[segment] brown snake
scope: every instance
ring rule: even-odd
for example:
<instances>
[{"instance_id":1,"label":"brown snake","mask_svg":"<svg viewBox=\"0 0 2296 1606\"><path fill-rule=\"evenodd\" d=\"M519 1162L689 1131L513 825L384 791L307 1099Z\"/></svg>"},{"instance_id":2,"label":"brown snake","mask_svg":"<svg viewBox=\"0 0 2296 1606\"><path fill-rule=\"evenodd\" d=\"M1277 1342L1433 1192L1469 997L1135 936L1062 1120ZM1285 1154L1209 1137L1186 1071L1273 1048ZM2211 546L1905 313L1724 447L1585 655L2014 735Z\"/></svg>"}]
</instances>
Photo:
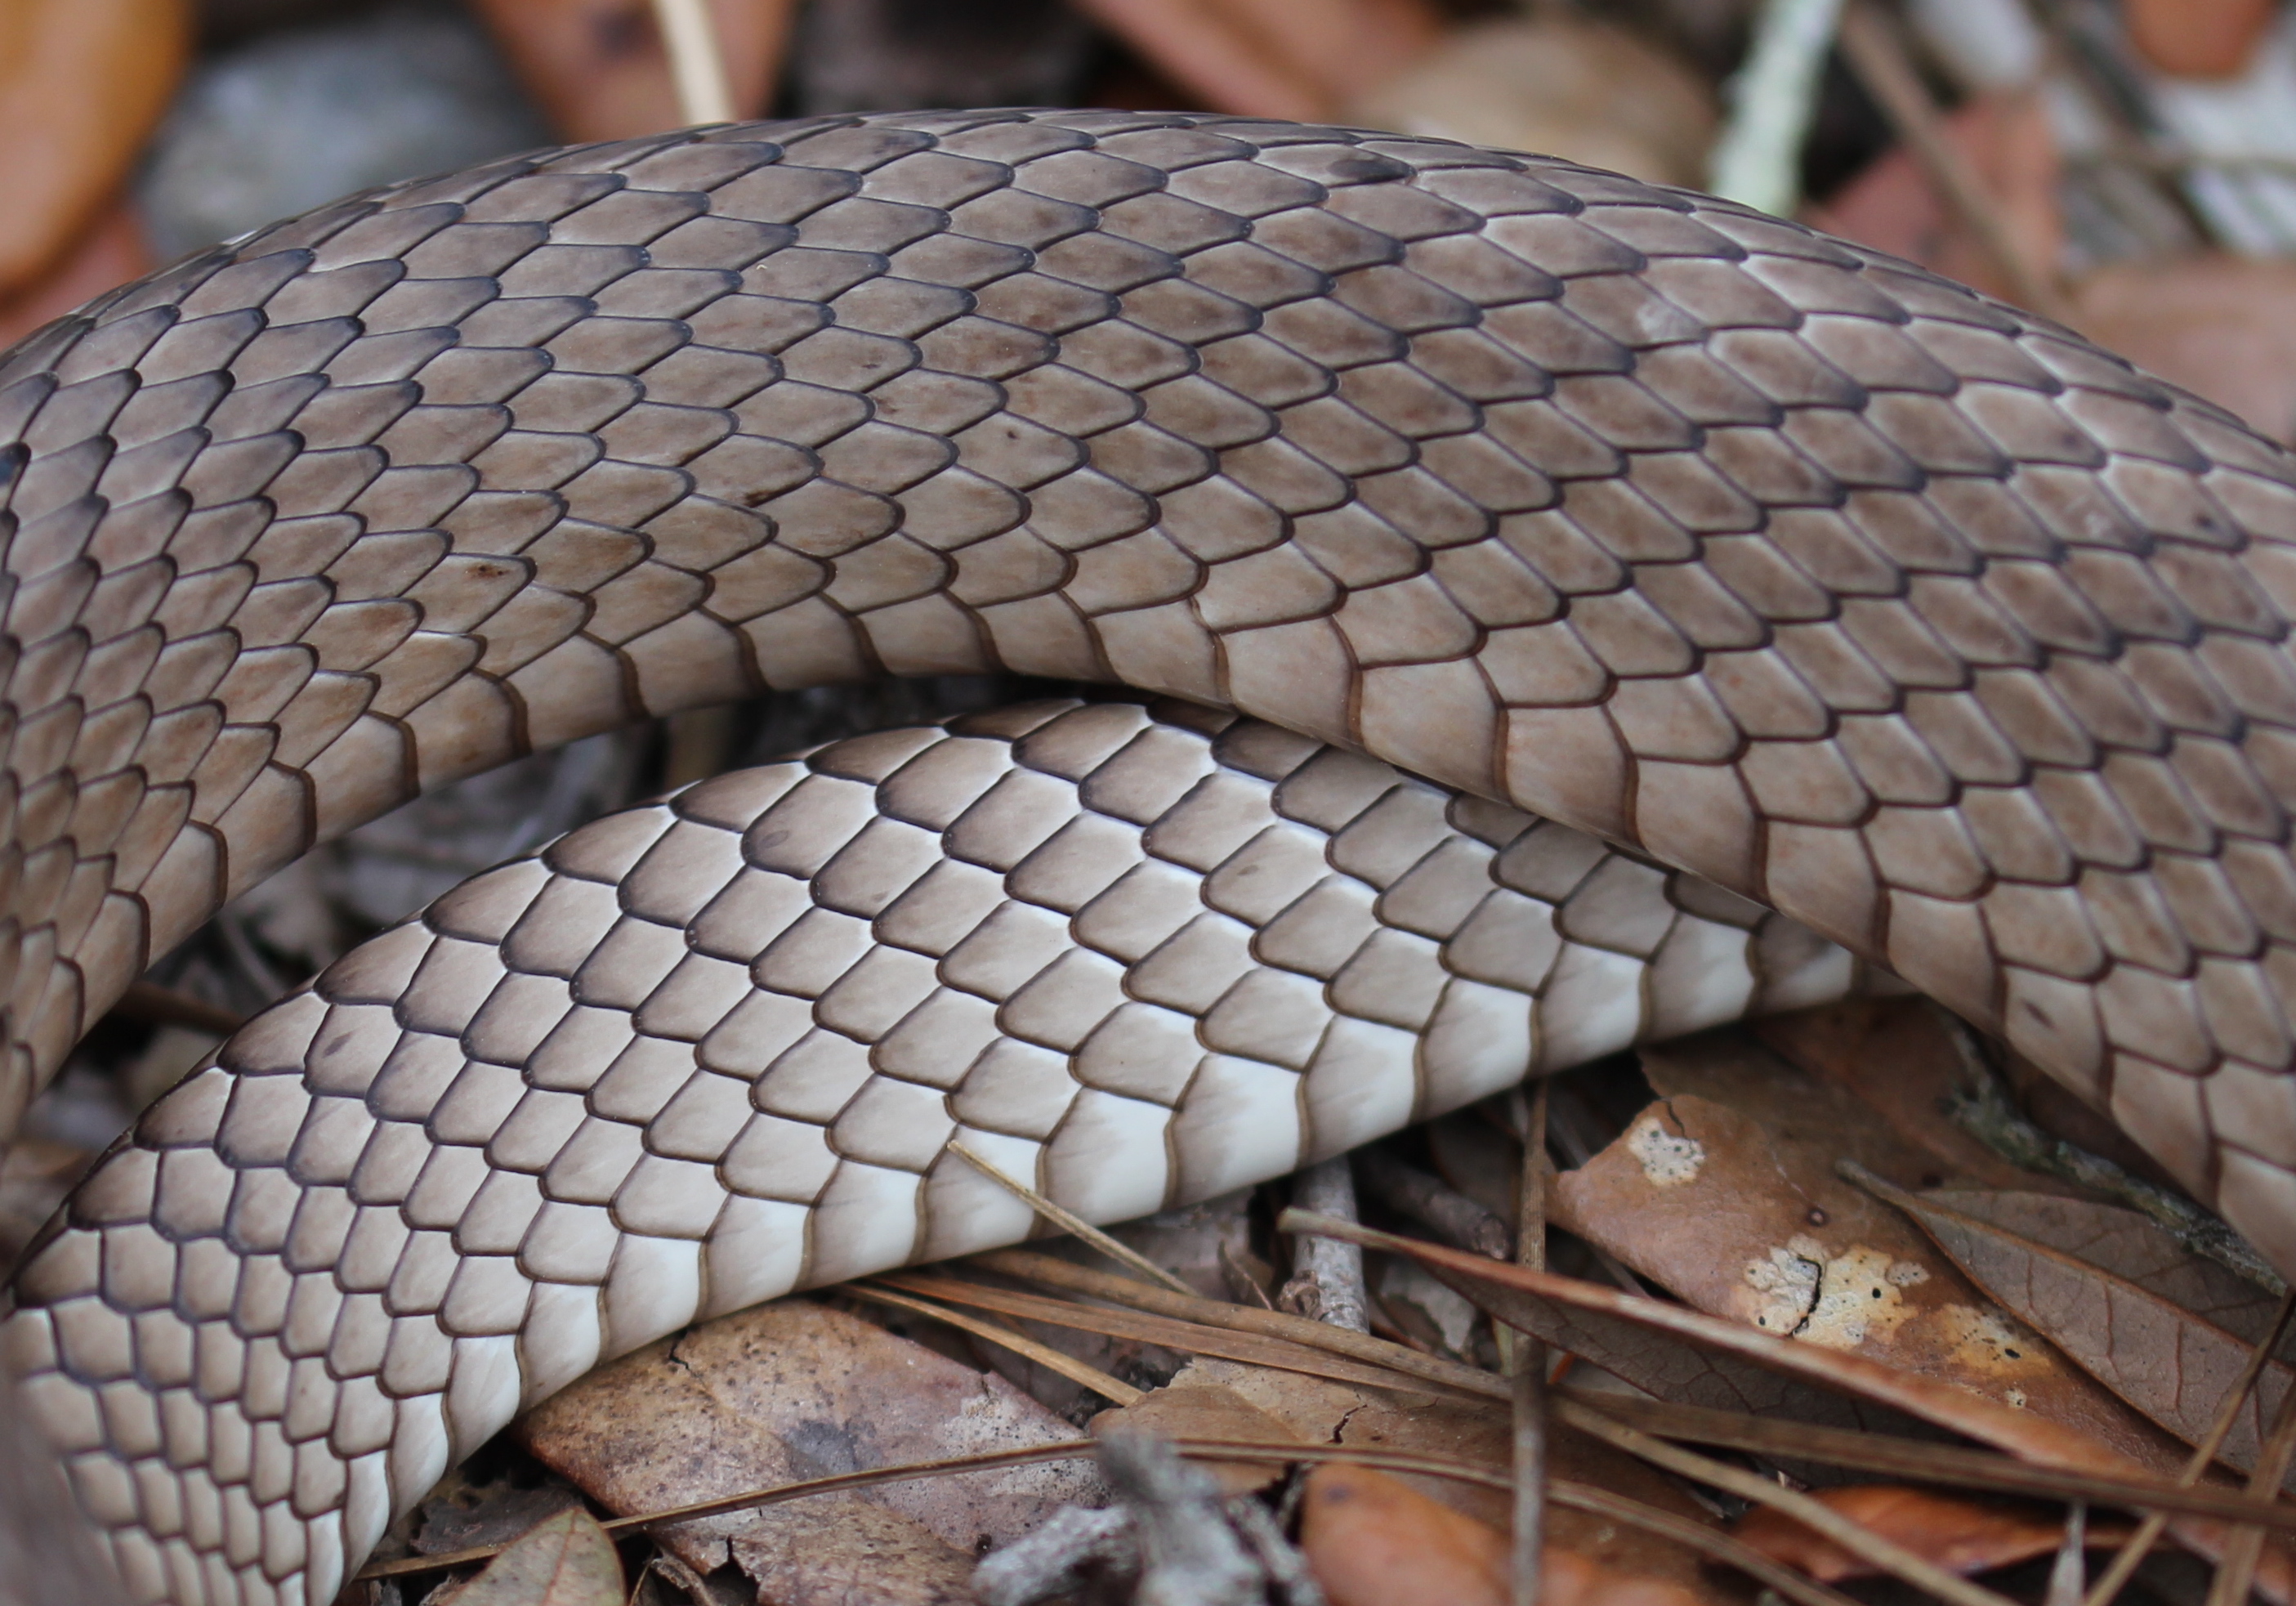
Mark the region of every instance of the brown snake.
<instances>
[{"instance_id":1,"label":"brown snake","mask_svg":"<svg viewBox=\"0 0 2296 1606\"><path fill-rule=\"evenodd\" d=\"M1633 1038L1841 993L1871 960L2022 1047L2296 1272L2296 880L2283 799L2296 799L2296 463L2227 416L2057 330L1906 266L1727 204L1552 161L1365 133L1148 113L960 113L747 127L524 157L338 203L119 290L0 358L0 531L6 537L2 1132L126 984L240 889L422 788L639 717L840 679L996 670L1126 685L1181 704L1037 706L845 743L611 819L468 885L260 1017L138 1123L25 1260L5 1354L135 1598L324 1603L398 1511L521 1405L685 1321L810 1283L1018 1237L1025 1214L941 1145L954 1132L1102 1219L1234 1187Z\"/></svg>"}]
</instances>

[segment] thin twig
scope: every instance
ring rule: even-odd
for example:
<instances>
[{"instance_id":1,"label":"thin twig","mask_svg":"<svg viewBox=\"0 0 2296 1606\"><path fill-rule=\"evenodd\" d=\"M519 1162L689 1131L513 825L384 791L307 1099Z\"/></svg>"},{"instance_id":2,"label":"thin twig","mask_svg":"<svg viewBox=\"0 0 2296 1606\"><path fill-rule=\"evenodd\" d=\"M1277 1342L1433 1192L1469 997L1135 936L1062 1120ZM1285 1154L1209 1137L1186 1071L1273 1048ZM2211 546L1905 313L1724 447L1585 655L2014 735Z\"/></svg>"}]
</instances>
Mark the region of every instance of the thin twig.
<instances>
[{"instance_id":1,"label":"thin twig","mask_svg":"<svg viewBox=\"0 0 2296 1606\"><path fill-rule=\"evenodd\" d=\"M2248 1479L2247 1491L2252 1496L2270 1498L2279 1491L2296 1456L2296 1385L2285 1389L2276 1408L2269 1430ZM2263 1528L2245 1524L2233 1529L2219 1557L2207 1606L2243 1606L2248 1598L2267 1536Z\"/></svg>"},{"instance_id":2,"label":"thin twig","mask_svg":"<svg viewBox=\"0 0 2296 1606\"><path fill-rule=\"evenodd\" d=\"M1361 1333L1369 1331L1368 1303L1362 1250L1357 1246L1331 1239L1311 1239L1295 1244L1293 1274L1279 1292L1279 1308ZM1349 1158L1342 1154L1300 1171L1292 1181L1292 1203L1339 1219L1357 1220L1356 1193Z\"/></svg>"},{"instance_id":3,"label":"thin twig","mask_svg":"<svg viewBox=\"0 0 2296 1606\"><path fill-rule=\"evenodd\" d=\"M2087 1537L2087 1508L2085 1503L2074 1502L2068 1510L2064 1528L2042 1606L2082 1606Z\"/></svg>"},{"instance_id":4,"label":"thin twig","mask_svg":"<svg viewBox=\"0 0 2296 1606\"><path fill-rule=\"evenodd\" d=\"M1544 1546L1546 1488L1548 1478L1546 1347L1531 1334L1503 1329L1513 1333L1513 1461L1514 1476L1512 1557L1513 1606L1539 1606ZM1546 1081L1540 1080L1524 1114L1518 1178L1518 1203L1515 1240L1517 1264L1544 1271L1546 1223L1546 1145L1550 1090Z\"/></svg>"},{"instance_id":5,"label":"thin twig","mask_svg":"<svg viewBox=\"0 0 2296 1606\"><path fill-rule=\"evenodd\" d=\"M1185 1281L1002 1170L996 1165L952 1136L946 1148L1020 1198L1045 1218L1138 1274L1177 1293L1193 1296L1194 1290Z\"/></svg>"},{"instance_id":6,"label":"thin twig","mask_svg":"<svg viewBox=\"0 0 2296 1606\"><path fill-rule=\"evenodd\" d=\"M669 61L680 117L687 127L733 121L735 115L729 82L707 0L653 0L654 14Z\"/></svg>"},{"instance_id":7,"label":"thin twig","mask_svg":"<svg viewBox=\"0 0 2296 1606\"><path fill-rule=\"evenodd\" d=\"M112 1012L132 1020L157 1025L175 1025L227 1038L243 1024L246 1017L235 1011L140 978L131 984L112 1008Z\"/></svg>"},{"instance_id":8,"label":"thin twig","mask_svg":"<svg viewBox=\"0 0 2296 1606\"><path fill-rule=\"evenodd\" d=\"M1866 0L1848 0L1840 23L1839 44L1844 60L1882 110L1910 156L2022 305L2058 322L2069 321L2072 309L2044 267L2028 260L1972 166L1947 136L1941 118L1890 22Z\"/></svg>"},{"instance_id":9,"label":"thin twig","mask_svg":"<svg viewBox=\"0 0 2296 1606\"><path fill-rule=\"evenodd\" d=\"M1437 1177L1398 1159L1382 1149L1365 1149L1359 1157L1359 1172L1365 1188L1385 1206L1425 1226L1451 1245L1497 1260L1513 1253L1512 1233L1506 1223Z\"/></svg>"},{"instance_id":10,"label":"thin twig","mask_svg":"<svg viewBox=\"0 0 2296 1606\"><path fill-rule=\"evenodd\" d=\"M1086 1363L998 1324L873 1283L864 1282L847 1285L847 1291L861 1298L909 1310L998 1345L1100 1395L1119 1406L1128 1406L1146 1398L1146 1392L1126 1383Z\"/></svg>"}]
</instances>

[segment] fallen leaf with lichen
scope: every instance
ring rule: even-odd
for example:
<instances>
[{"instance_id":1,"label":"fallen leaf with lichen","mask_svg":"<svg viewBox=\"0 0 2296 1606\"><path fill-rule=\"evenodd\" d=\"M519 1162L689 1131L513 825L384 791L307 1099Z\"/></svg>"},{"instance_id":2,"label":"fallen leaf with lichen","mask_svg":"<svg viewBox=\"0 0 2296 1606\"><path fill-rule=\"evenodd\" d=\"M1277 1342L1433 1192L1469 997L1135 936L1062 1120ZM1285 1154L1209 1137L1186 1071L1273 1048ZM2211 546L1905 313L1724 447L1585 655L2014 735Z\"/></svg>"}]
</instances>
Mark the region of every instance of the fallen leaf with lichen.
<instances>
[{"instance_id":1,"label":"fallen leaf with lichen","mask_svg":"<svg viewBox=\"0 0 2296 1606\"><path fill-rule=\"evenodd\" d=\"M1596 1244L1698 1309L1817 1347L1855 1352L1914 1374L1939 1379L2078 1429L2158 1470L2172 1471L2184 1459L2180 1446L2035 1334L2021 1330L1907 1220L1835 1175L1835 1164L1845 1154L1912 1179L1927 1174L1934 1161L1907 1148L1880 1116L1846 1091L1824 1086L1744 1038L1715 1036L1647 1053L1646 1072L1664 1098L1636 1116L1619 1139L1584 1166L1559 1174L1550 1192L1554 1222Z\"/></svg>"},{"instance_id":2,"label":"fallen leaf with lichen","mask_svg":"<svg viewBox=\"0 0 2296 1606\"><path fill-rule=\"evenodd\" d=\"M1816 1491L1812 1497L1869 1530L1952 1572L1970 1574L2008 1566L2057 1551L2063 1540L2063 1518L2046 1508L1997 1498L1968 1499L1897 1485L1857 1485ZM1756 1507L1741 1519L1733 1530L1736 1537L1756 1550L1824 1583L1876 1575L1878 1569L1773 1507ZM2131 1532L2128 1523L2092 1520L2085 1535L2091 1546L2116 1545Z\"/></svg>"}]
</instances>

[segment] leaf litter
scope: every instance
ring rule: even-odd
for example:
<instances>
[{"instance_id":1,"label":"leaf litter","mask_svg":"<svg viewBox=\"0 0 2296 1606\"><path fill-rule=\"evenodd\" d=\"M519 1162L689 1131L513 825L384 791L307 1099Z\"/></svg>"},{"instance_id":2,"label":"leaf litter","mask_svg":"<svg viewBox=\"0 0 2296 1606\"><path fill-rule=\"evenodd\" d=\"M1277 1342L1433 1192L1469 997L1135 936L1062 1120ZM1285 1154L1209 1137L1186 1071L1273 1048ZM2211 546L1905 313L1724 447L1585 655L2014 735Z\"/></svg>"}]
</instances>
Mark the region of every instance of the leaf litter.
<instances>
[{"instance_id":1,"label":"leaf litter","mask_svg":"<svg viewBox=\"0 0 2296 1606\"><path fill-rule=\"evenodd\" d=\"M525 1416L518 1432L535 1456L620 1515L804 1478L1074 1437L1070 1426L1004 1381L824 1304L790 1299L726 1318L644 1349L580 1380ZM656 1537L694 1572L707 1575L731 1561L757 1585L762 1600L828 1602L865 1584L887 1602L961 1598L978 1551L1014 1538L1062 1503L1105 1502L1105 1489L1088 1462L966 1473L670 1526Z\"/></svg>"},{"instance_id":2,"label":"leaf litter","mask_svg":"<svg viewBox=\"0 0 2296 1606\"><path fill-rule=\"evenodd\" d=\"M2152 1600L2185 1606L2169 1561L2133 1565L2159 1536L2290 1602L2292 1506L2270 1512L2218 1472L2176 1483L2278 1305L2136 1210L2007 1162L1951 1116L1969 1072L1943 1032L1902 1004L1800 1016L1644 1052L1638 1065L1568 1077L1555 1108L1564 1170L1539 1158L1548 1272L1516 1265L1524 1100L1456 1112L1356 1163L1358 1221L1281 1220L1282 1184L1121 1229L1121 1261L1064 1238L786 1301L700 1327L608 1367L523 1419L518 1441L603 1511L638 1573L636 1599L718 1606L1037 1602L1510 1602L1517 1445L1507 1360L1547 1346L1538 1596L1544 1606L1751 1606L1764 1589L1808 1606L1848 1606L1833 1586L1868 1578L1957 1606L2062 1605L2149 1512L2124 1565ZM1287 1266L1319 1231L1359 1246L1358 1292L1372 1333L1275 1308ZM2284 1365L2236 1410L2221 1460L2248 1466L2284 1391ZM678 1522L652 1516L702 1500L753 1505ZM573 1606L533 1592L486 1606ZM528 1490L528 1513L571 1494Z\"/></svg>"}]
</instances>

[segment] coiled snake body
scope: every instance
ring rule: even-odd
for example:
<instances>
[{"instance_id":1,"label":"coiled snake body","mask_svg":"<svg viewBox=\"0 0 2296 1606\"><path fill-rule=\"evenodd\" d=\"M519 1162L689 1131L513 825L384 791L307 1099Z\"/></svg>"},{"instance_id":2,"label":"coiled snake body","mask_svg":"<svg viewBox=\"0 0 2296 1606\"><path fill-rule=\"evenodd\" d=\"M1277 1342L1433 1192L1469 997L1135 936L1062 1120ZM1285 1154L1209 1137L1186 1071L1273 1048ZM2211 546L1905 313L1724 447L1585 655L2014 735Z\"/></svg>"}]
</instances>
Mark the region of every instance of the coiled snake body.
<instances>
[{"instance_id":1,"label":"coiled snake body","mask_svg":"<svg viewBox=\"0 0 2296 1606\"><path fill-rule=\"evenodd\" d=\"M132 1595L149 1602L326 1602L397 1511L521 1404L701 1312L1023 1233L1024 1214L942 1145L954 1133L1102 1220L1236 1186L1636 1037L1841 993L1870 960L2000 1033L2099 1105L2288 1270L2296 1270L2296 880L2284 800L2296 799L2296 464L2225 415L2056 330L1907 267L1729 205L1550 161L1357 131L1105 111L918 114L748 127L530 156L333 205L117 292L0 361L5 584L4 1124L131 978L239 889L422 787L641 716L837 679L992 670L1122 683L1178 703L1037 706L846 742L606 819L455 892L255 1021L121 1141L20 1269L4 1353Z\"/></svg>"}]
</instances>

